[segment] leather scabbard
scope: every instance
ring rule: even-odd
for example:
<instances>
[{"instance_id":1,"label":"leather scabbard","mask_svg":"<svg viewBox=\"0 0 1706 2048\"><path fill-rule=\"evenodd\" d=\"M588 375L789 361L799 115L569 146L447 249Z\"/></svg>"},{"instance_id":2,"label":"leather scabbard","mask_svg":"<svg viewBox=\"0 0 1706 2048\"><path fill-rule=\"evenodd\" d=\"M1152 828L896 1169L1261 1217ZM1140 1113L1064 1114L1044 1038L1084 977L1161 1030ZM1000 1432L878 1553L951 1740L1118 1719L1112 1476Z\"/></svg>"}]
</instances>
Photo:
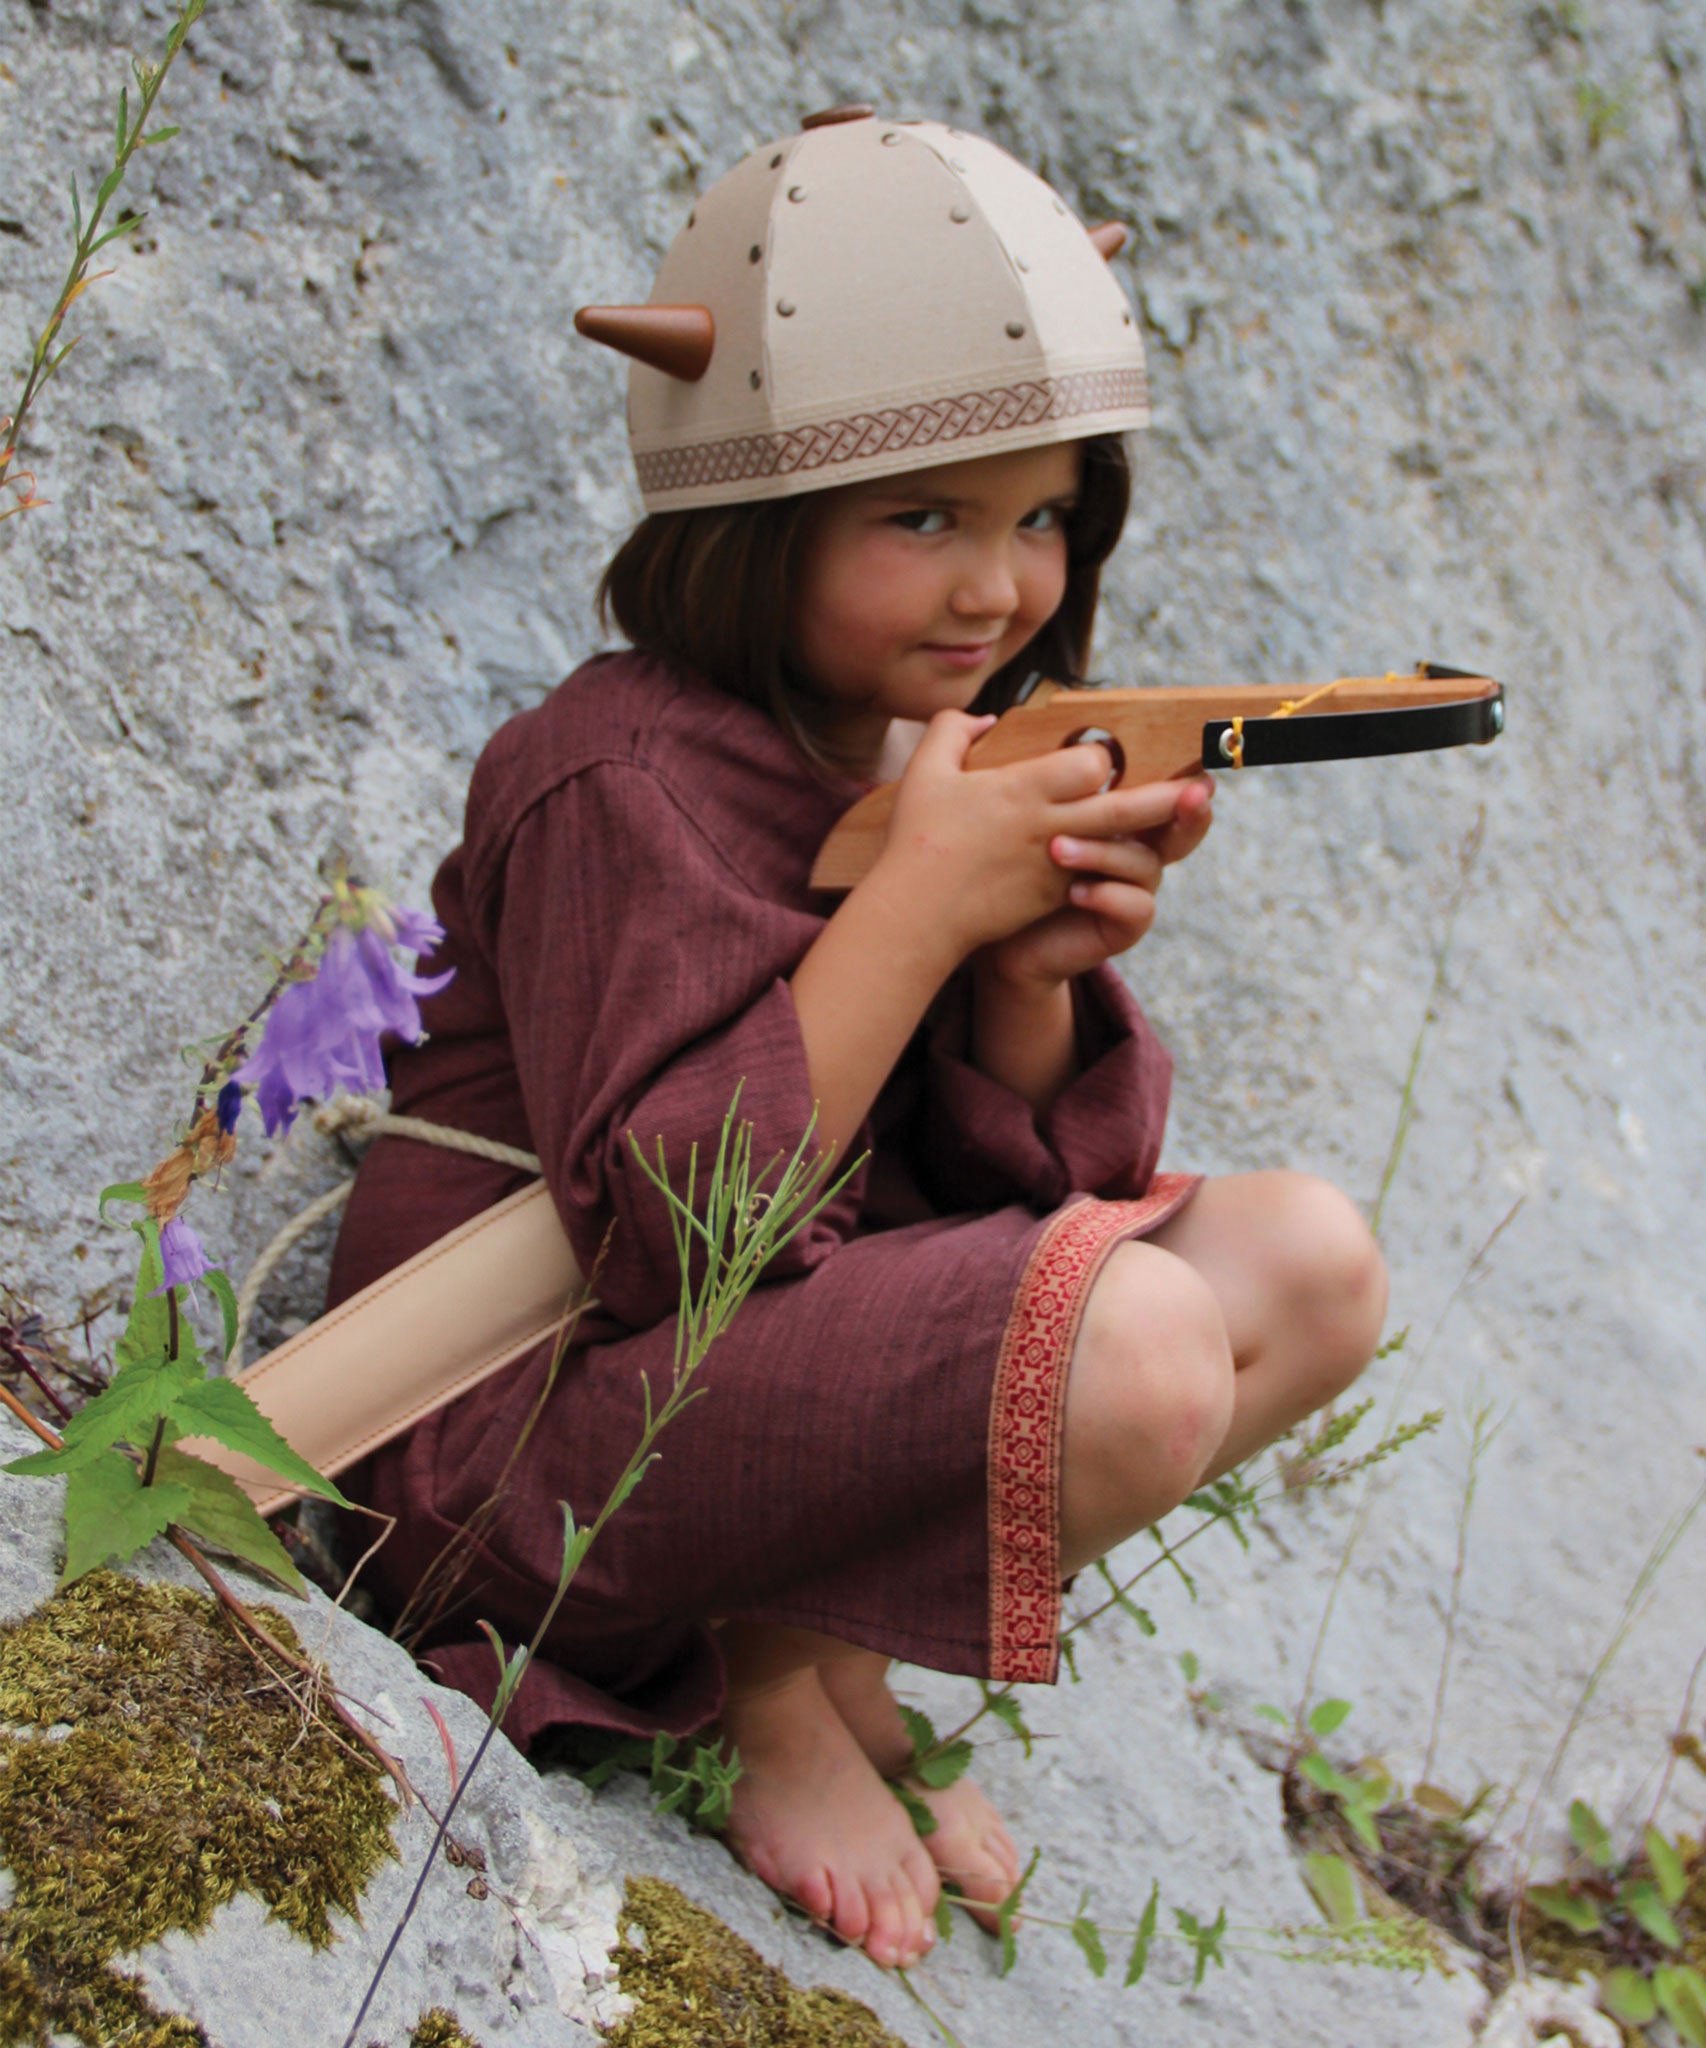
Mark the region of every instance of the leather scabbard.
<instances>
[{"instance_id":1,"label":"leather scabbard","mask_svg":"<svg viewBox=\"0 0 1706 2048\"><path fill-rule=\"evenodd\" d=\"M550 1337L580 1294L583 1278L548 1191L542 1180L482 1212L320 1318L235 1377L294 1450L330 1478ZM236 1477L263 1514L272 1514L299 1495L271 1472L210 1440L197 1438L183 1446Z\"/></svg>"}]
</instances>

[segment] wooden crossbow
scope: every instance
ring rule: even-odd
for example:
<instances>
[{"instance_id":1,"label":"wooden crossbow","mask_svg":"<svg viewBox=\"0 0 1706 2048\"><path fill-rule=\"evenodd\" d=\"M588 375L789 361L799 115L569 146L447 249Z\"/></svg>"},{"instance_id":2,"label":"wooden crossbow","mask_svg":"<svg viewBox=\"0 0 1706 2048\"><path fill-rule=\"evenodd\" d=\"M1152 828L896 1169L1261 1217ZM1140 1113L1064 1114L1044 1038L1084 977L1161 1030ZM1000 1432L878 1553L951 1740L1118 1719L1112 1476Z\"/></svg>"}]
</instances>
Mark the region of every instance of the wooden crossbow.
<instances>
[{"instance_id":1,"label":"wooden crossbow","mask_svg":"<svg viewBox=\"0 0 1706 2048\"><path fill-rule=\"evenodd\" d=\"M1491 742L1504 729L1504 691L1492 678L1422 662L1410 674L1344 678L1309 690L1286 685L1114 687L1064 687L1034 677L1017 702L971 747L965 762L970 770L996 767L1066 745L1100 742L1114 758L1113 783L1137 784L1188 776L1205 768L1236 770L1273 764L1365 757ZM830 891L850 888L870 869L884 843L897 791L892 782L874 789L850 808L823 842L812 872L812 886Z\"/></svg>"}]
</instances>

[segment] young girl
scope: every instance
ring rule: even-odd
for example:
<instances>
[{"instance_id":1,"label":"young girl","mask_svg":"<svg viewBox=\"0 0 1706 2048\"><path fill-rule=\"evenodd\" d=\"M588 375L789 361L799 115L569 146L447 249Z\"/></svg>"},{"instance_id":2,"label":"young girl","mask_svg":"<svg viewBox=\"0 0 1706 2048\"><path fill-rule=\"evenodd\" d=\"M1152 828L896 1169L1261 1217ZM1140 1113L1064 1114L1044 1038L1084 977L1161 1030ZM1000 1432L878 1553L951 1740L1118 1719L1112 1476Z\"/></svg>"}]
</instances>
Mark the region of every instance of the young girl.
<instances>
[{"instance_id":1,"label":"young girl","mask_svg":"<svg viewBox=\"0 0 1706 2048\"><path fill-rule=\"evenodd\" d=\"M821 1144L866 1161L834 1204L779 1257L702 1369L704 1389L582 1569L507 1724L523 1744L556 1724L687 1735L714 1724L742 1764L729 1835L757 1873L881 1963L908 1965L926 1950L940 1882L993 1906L1018 1875L1012 1839L972 1782L923 1793L938 1827L921 1839L887 1783L911 1752L885 1678L890 1658L1000 1681L1054 1679L1062 1582L1344 1389L1372 1355L1386 1300L1380 1253L1347 1200L1302 1175L1158 1176L1170 1063L1110 963L1149 929L1164 868L1199 845L1211 817L1207 779L1122 788L1099 745L973 773L966 751L1034 670L1067 678L1086 661L1099 578L1128 505L1123 433L1146 419L1138 332L1103 250L1043 184L975 137L844 108L748 158L698 202L645 309L603 309L580 324L632 354L630 429L649 514L610 564L601 597L632 650L599 657L495 736L473 775L464 838L434 886L453 983L426 1008L431 1040L394 1057L394 1107L536 1152L583 1268L610 1234L594 1308L513 1471L461 1611L440 1626L432 1660L445 1679L489 1700L493 1662L472 1621L528 1635L560 1561L560 1500L594 1511L641 1433L644 1376L668 1377L678 1283L667 1217L628 1143L708 1155L738 1083L759 1160L793 1149L815 1110ZM537 1354L432 1418L368 1465L366 1497L398 1522L378 1565L398 1601L493 1490L546 1380ZM389 1139L368 1155L337 1252L334 1298L359 1288L519 1184L508 1168ZM899 778L894 816L876 865L842 898L811 889L812 857L840 815L873 782Z\"/></svg>"}]
</instances>

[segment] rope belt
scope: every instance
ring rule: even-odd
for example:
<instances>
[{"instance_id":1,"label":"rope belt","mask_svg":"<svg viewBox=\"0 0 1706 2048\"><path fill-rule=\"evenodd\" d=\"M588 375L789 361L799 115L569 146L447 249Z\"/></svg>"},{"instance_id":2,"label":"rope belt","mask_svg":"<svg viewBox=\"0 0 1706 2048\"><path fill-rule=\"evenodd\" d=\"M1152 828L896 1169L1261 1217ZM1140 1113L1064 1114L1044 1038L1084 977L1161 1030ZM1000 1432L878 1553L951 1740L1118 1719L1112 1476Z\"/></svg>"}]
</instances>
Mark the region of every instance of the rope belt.
<instances>
[{"instance_id":1,"label":"rope belt","mask_svg":"<svg viewBox=\"0 0 1706 2048\"><path fill-rule=\"evenodd\" d=\"M539 1156L460 1129L385 1111L364 1097L342 1097L318 1110L311 1121L325 1135L370 1138L388 1135L407 1138L509 1166L538 1176L542 1171ZM241 1369L253 1313L265 1283L284 1256L319 1223L340 1209L356 1185L353 1174L309 1203L277 1232L257 1258L237 1293L237 1328L225 1370L234 1375Z\"/></svg>"}]
</instances>

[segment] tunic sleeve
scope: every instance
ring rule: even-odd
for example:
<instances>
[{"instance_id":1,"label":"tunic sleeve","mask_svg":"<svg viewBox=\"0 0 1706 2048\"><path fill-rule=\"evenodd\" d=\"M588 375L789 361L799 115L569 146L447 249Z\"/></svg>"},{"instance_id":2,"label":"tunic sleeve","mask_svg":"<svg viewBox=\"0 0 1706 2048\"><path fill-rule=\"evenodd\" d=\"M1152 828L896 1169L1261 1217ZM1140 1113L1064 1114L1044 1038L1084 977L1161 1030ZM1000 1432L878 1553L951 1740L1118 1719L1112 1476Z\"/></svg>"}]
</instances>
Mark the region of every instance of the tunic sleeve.
<instances>
[{"instance_id":1,"label":"tunic sleeve","mask_svg":"<svg viewBox=\"0 0 1706 2048\"><path fill-rule=\"evenodd\" d=\"M488 955L495 963L531 1134L572 1245L587 1269L613 1223L597 1290L602 1307L631 1328L647 1328L675 1314L681 1283L667 1205L637 1166L629 1133L653 1160L662 1138L674 1186L684 1191L689 1151L697 1145L701 1192L738 1084L740 1119L752 1122L754 1161L790 1155L806 1131L814 1101L788 979L821 920L762 898L748 887L696 828L677 797L647 768L609 761L580 770L538 802L520 822L484 909ZM857 1181L769 1266L767 1278L802 1272L819 1263L854 1228L859 1192Z\"/></svg>"},{"instance_id":2,"label":"tunic sleeve","mask_svg":"<svg viewBox=\"0 0 1706 2048\"><path fill-rule=\"evenodd\" d=\"M1171 1059L1116 972L1106 965L1072 983L1079 1072L1041 1116L1017 1093L971 1066L965 1056L968 1031L965 990L934 1019L929 1042L928 1138L936 1198L946 1206L983 1208L1016 1200L1044 1210L1081 1191L1112 1199L1134 1198L1145 1192L1159 1160L1170 1091Z\"/></svg>"}]
</instances>

